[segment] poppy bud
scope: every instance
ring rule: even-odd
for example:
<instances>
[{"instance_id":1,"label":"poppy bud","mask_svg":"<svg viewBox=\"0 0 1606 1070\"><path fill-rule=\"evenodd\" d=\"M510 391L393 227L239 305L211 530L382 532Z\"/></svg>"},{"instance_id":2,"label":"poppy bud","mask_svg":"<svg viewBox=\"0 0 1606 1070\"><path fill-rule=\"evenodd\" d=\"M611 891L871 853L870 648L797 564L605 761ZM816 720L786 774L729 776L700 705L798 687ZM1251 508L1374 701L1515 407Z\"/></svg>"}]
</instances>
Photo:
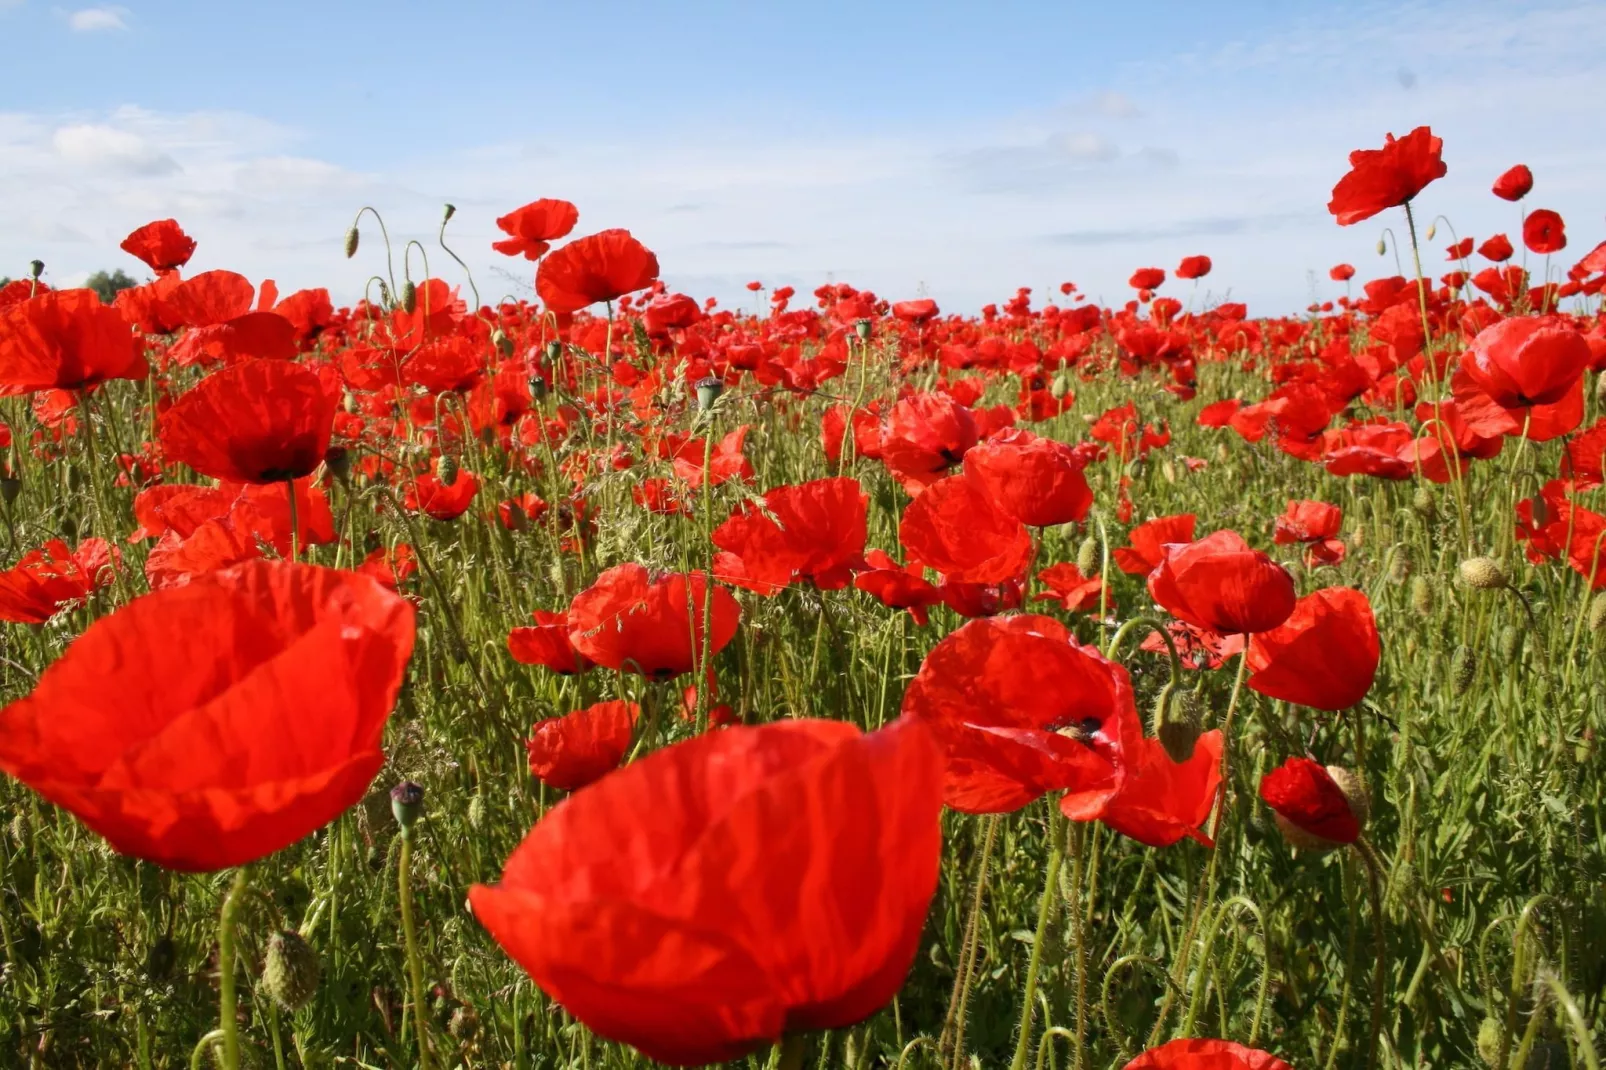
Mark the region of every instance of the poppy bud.
<instances>
[{"instance_id":1,"label":"poppy bud","mask_svg":"<svg viewBox=\"0 0 1606 1070\"><path fill-rule=\"evenodd\" d=\"M1496 650L1502 659L1511 660L1516 654L1520 644L1521 634L1515 625L1508 624L1501 631L1498 638Z\"/></svg>"},{"instance_id":2,"label":"poppy bud","mask_svg":"<svg viewBox=\"0 0 1606 1070\"><path fill-rule=\"evenodd\" d=\"M456 210L455 205L448 203L444 205L442 224L444 226L455 214Z\"/></svg>"},{"instance_id":3,"label":"poppy bud","mask_svg":"<svg viewBox=\"0 0 1606 1070\"><path fill-rule=\"evenodd\" d=\"M1503 1027L1501 1020L1493 1016L1488 1016L1481 1022L1476 1039L1476 1049L1480 1058L1491 1068L1498 1068L1500 1063L1499 1053L1500 1043Z\"/></svg>"},{"instance_id":4,"label":"poppy bud","mask_svg":"<svg viewBox=\"0 0 1606 1070\"><path fill-rule=\"evenodd\" d=\"M402 309L409 314L415 311L417 303L417 291L415 283L410 279L405 279L400 291L400 301Z\"/></svg>"},{"instance_id":5,"label":"poppy bud","mask_svg":"<svg viewBox=\"0 0 1606 1070\"><path fill-rule=\"evenodd\" d=\"M1404 583L1411 576L1412 564L1409 554L1405 547L1399 545L1390 563L1389 580L1392 584L1399 585Z\"/></svg>"},{"instance_id":6,"label":"poppy bud","mask_svg":"<svg viewBox=\"0 0 1606 1070\"><path fill-rule=\"evenodd\" d=\"M467 812L467 818L471 828L477 831L481 830L484 824L486 806L484 796L476 794L470 801Z\"/></svg>"},{"instance_id":7,"label":"poppy bud","mask_svg":"<svg viewBox=\"0 0 1606 1070\"><path fill-rule=\"evenodd\" d=\"M1431 221L1425 233L1425 238L1430 241L1434 239L1436 234L1436 220L1432 222Z\"/></svg>"},{"instance_id":8,"label":"poppy bud","mask_svg":"<svg viewBox=\"0 0 1606 1070\"><path fill-rule=\"evenodd\" d=\"M562 354L562 343L556 339L548 341L545 345L544 350L545 356L548 361L556 361Z\"/></svg>"},{"instance_id":9,"label":"poppy bud","mask_svg":"<svg viewBox=\"0 0 1606 1070\"><path fill-rule=\"evenodd\" d=\"M1427 617L1433 613L1435 600L1433 588L1426 576L1418 575L1412 581L1410 594L1412 608L1420 616Z\"/></svg>"},{"instance_id":10,"label":"poppy bud","mask_svg":"<svg viewBox=\"0 0 1606 1070\"><path fill-rule=\"evenodd\" d=\"M493 329L490 339L500 355L505 358L511 356L514 351L514 345L512 341L500 327Z\"/></svg>"},{"instance_id":11,"label":"poppy bud","mask_svg":"<svg viewBox=\"0 0 1606 1070\"><path fill-rule=\"evenodd\" d=\"M1180 764L1191 759L1201 732L1202 703L1195 691L1185 689L1174 692L1169 682L1162 690L1155 704L1155 732L1162 746L1172 761Z\"/></svg>"},{"instance_id":12,"label":"poppy bud","mask_svg":"<svg viewBox=\"0 0 1606 1070\"><path fill-rule=\"evenodd\" d=\"M328 470L337 480L344 482L348 480L350 471L350 455L346 447L338 446L332 446L325 455L325 463Z\"/></svg>"},{"instance_id":13,"label":"poppy bud","mask_svg":"<svg viewBox=\"0 0 1606 1070\"><path fill-rule=\"evenodd\" d=\"M1509 581L1503 568L1499 561L1490 557L1474 557L1462 561L1459 566L1459 576L1468 586L1479 589L1500 589L1509 586Z\"/></svg>"},{"instance_id":14,"label":"poppy bud","mask_svg":"<svg viewBox=\"0 0 1606 1070\"><path fill-rule=\"evenodd\" d=\"M1594 595L1588 614L1587 622L1591 632L1598 632L1606 623L1606 590Z\"/></svg>"},{"instance_id":15,"label":"poppy bud","mask_svg":"<svg viewBox=\"0 0 1606 1070\"><path fill-rule=\"evenodd\" d=\"M1218 444L1217 453L1217 458L1220 463L1226 463L1231 460L1232 455L1227 445L1223 442Z\"/></svg>"},{"instance_id":16,"label":"poppy bud","mask_svg":"<svg viewBox=\"0 0 1606 1070\"><path fill-rule=\"evenodd\" d=\"M860 319L855 322L855 333L861 342L867 342L870 340L872 331L872 324L870 320L866 319Z\"/></svg>"},{"instance_id":17,"label":"poppy bud","mask_svg":"<svg viewBox=\"0 0 1606 1070\"><path fill-rule=\"evenodd\" d=\"M360 237L359 230L354 224L346 233L344 239L344 252L345 258L349 259L353 257L358 250Z\"/></svg>"},{"instance_id":18,"label":"poppy bud","mask_svg":"<svg viewBox=\"0 0 1606 1070\"><path fill-rule=\"evenodd\" d=\"M20 495L21 483L15 476L0 476L0 496L8 506Z\"/></svg>"},{"instance_id":19,"label":"poppy bud","mask_svg":"<svg viewBox=\"0 0 1606 1070\"><path fill-rule=\"evenodd\" d=\"M453 456L443 453L436 460L435 471L436 477L443 487L451 487L456 483L459 473L459 464Z\"/></svg>"},{"instance_id":20,"label":"poppy bud","mask_svg":"<svg viewBox=\"0 0 1606 1070\"><path fill-rule=\"evenodd\" d=\"M699 413L708 412L724 391L724 382L719 378L710 376L698 380L695 385Z\"/></svg>"},{"instance_id":21,"label":"poppy bud","mask_svg":"<svg viewBox=\"0 0 1606 1070\"><path fill-rule=\"evenodd\" d=\"M1100 549L1098 541L1095 537L1089 536L1084 539L1079 548L1076 560L1076 567L1083 576L1091 576L1097 569L1100 556Z\"/></svg>"},{"instance_id":22,"label":"poppy bud","mask_svg":"<svg viewBox=\"0 0 1606 1070\"><path fill-rule=\"evenodd\" d=\"M1379 256L1385 255L1387 251L1387 247L1384 239L1381 236L1378 240L1376 248Z\"/></svg>"},{"instance_id":23,"label":"poppy bud","mask_svg":"<svg viewBox=\"0 0 1606 1070\"><path fill-rule=\"evenodd\" d=\"M424 790L420 785L410 781L403 781L390 790L390 795L392 812L404 835L407 835L422 810Z\"/></svg>"},{"instance_id":24,"label":"poppy bud","mask_svg":"<svg viewBox=\"0 0 1606 1070\"><path fill-rule=\"evenodd\" d=\"M1168 457L1162 461L1161 470L1162 475L1168 484L1175 484L1177 480L1177 471Z\"/></svg>"},{"instance_id":25,"label":"poppy bud","mask_svg":"<svg viewBox=\"0 0 1606 1070\"><path fill-rule=\"evenodd\" d=\"M1068 376L1064 374L1055 376L1050 385L1050 394L1056 400L1061 400L1071 391L1071 382Z\"/></svg>"},{"instance_id":26,"label":"poppy bud","mask_svg":"<svg viewBox=\"0 0 1606 1070\"><path fill-rule=\"evenodd\" d=\"M293 930L285 930L273 934L269 939L264 959L262 983L268 993L283 1009L292 1014L308 1004L317 990L321 974L319 959L316 952L299 933Z\"/></svg>"},{"instance_id":27,"label":"poppy bud","mask_svg":"<svg viewBox=\"0 0 1606 1070\"><path fill-rule=\"evenodd\" d=\"M1452 691L1458 697L1466 694L1470 689L1475 679L1477 667L1476 655L1470 647L1463 644L1456 651L1452 659L1451 670Z\"/></svg>"},{"instance_id":28,"label":"poppy bud","mask_svg":"<svg viewBox=\"0 0 1606 1070\"><path fill-rule=\"evenodd\" d=\"M1436 516L1436 504L1430 491L1424 487L1419 487L1413 496L1412 503L1412 509L1423 519L1431 522Z\"/></svg>"}]
</instances>

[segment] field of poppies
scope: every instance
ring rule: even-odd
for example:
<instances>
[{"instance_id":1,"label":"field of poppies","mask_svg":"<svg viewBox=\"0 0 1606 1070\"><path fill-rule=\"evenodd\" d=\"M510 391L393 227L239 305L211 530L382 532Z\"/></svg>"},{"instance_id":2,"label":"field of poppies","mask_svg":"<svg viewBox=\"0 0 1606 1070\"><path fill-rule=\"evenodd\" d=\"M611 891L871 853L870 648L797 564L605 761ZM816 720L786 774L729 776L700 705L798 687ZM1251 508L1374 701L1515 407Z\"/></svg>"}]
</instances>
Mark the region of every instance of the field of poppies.
<instances>
[{"instance_id":1,"label":"field of poppies","mask_svg":"<svg viewBox=\"0 0 1606 1070\"><path fill-rule=\"evenodd\" d=\"M363 208L344 245L375 273L353 307L221 270L183 274L197 243L172 219L139 226L121 246L154 276L106 304L91 290L51 289L40 265L0 289L0 505L7 565L0 580L0 1065L23 1067L842 1067L1189 1070L1598 1066L1596 1025L1606 1007L1606 836L1601 814L1606 545L1606 242L1579 257L1523 165L1497 177L1477 243L1430 215L1435 183L1494 180L1449 171L1426 127L1335 161L1334 221L1391 226L1381 278L1333 266L1328 301L1282 318L1197 299L1208 256L1136 270L1125 305L1101 308L1068 283L962 316L834 283L803 296L752 282L754 313L667 290L655 255L625 229L579 236L576 205L544 198L501 217L498 251L533 267L538 300L484 304L441 217L437 249L391 247L378 211Z\"/></svg>"}]
</instances>

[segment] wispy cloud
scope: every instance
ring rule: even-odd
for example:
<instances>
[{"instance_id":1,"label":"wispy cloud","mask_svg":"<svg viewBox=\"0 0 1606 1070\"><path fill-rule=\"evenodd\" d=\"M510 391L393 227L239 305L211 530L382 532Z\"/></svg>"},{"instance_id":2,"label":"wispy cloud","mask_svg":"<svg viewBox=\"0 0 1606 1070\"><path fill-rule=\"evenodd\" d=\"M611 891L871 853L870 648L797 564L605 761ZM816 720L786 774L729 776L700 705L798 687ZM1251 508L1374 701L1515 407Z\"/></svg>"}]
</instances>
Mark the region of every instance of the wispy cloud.
<instances>
[{"instance_id":1,"label":"wispy cloud","mask_svg":"<svg viewBox=\"0 0 1606 1070\"><path fill-rule=\"evenodd\" d=\"M129 28L127 20L131 14L127 8L116 6L104 6L75 10L67 16L69 28L75 32L86 33L117 31L127 31Z\"/></svg>"}]
</instances>

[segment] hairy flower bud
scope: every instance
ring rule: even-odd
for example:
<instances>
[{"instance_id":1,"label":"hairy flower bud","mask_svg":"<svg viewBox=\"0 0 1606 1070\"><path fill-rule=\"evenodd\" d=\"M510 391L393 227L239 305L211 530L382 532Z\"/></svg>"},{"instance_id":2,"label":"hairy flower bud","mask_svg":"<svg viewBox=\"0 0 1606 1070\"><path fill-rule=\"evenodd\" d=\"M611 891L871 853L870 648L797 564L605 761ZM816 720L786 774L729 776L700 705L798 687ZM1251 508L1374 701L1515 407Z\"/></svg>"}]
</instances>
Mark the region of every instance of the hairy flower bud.
<instances>
[{"instance_id":1,"label":"hairy flower bud","mask_svg":"<svg viewBox=\"0 0 1606 1070\"><path fill-rule=\"evenodd\" d=\"M1435 603L1434 588L1426 576L1418 575L1411 580L1410 596L1412 608L1419 616L1426 617L1432 615Z\"/></svg>"},{"instance_id":2,"label":"hairy flower bud","mask_svg":"<svg viewBox=\"0 0 1606 1070\"><path fill-rule=\"evenodd\" d=\"M1602 591L1594 596L1589 609L1587 621L1589 629L1593 632L1600 631L1606 624L1606 591Z\"/></svg>"},{"instance_id":3,"label":"hairy flower bud","mask_svg":"<svg viewBox=\"0 0 1606 1070\"><path fill-rule=\"evenodd\" d=\"M1089 536L1082 541L1079 547L1075 563L1078 570L1084 577L1091 577L1098 568L1100 561L1100 548L1097 538Z\"/></svg>"},{"instance_id":4,"label":"hairy flower bud","mask_svg":"<svg viewBox=\"0 0 1606 1070\"><path fill-rule=\"evenodd\" d=\"M360 234L357 226L353 225L345 234L343 247L345 259L352 259L358 250L360 241Z\"/></svg>"},{"instance_id":5,"label":"hairy flower bud","mask_svg":"<svg viewBox=\"0 0 1606 1070\"><path fill-rule=\"evenodd\" d=\"M1458 697L1466 694L1470 689L1475 679L1477 668L1476 654L1469 646L1462 644L1456 651L1451 662L1451 680L1453 693Z\"/></svg>"},{"instance_id":6,"label":"hairy flower bud","mask_svg":"<svg viewBox=\"0 0 1606 1070\"><path fill-rule=\"evenodd\" d=\"M449 487L454 485L459 475L459 464L455 457L449 454L443 453L436 459L435 470L436 477L442 486Z\"/></svg>"},{"instance_id":7,"label":"hairy flower bud","mask_svg":"<svg viewBox=\"0 0 1606 1070\"><path fill-rule=\"evenodd\" d=\"M410 314L416 310L417 302L417 288L412 279L405 279L400 291L400 303L403 310Z\"/></svg>"},{"instance_id":8,"label":"hairy flower bud","mask_svg":"<svg viewBox=\"0 0 1606 1070\"><path fill-rule=\"evenodd\" d=\"M1437 512L1436 504L1432 494L1426 487L1420 487L1414 494L1412 500L1412 508L1420 517L1430 522L1435 519Z\"/></svg>"},{"instance_id":9,"label":"hairy flower bud","mask_svg":"<svg viewBox=\"0 0 1606 1070\"><path fill-rule=\"evenodd\" d=\"M424 790L421 786L411 781L403 781L390 790L390 796L392 812L404 835L408 833L422 810Z\"/></svg>"},{"instance_id":10,"label":"hairy flower bud","mask_svg":"<svg viewBox=\"0 0 1606 1070\"><path fill-rule=\"evenodd\" d=\"M1509 580L1501 563L1494 558L1481 556L1466 559L1461 562L1458 569L1460 577L1468 586L1479 589L1500 589L1509 586Z\"/></svg>"},{"instance_id":11,"label":"hairy flower bud","mask_svg":"<svg viewBox=\"0 0 1606 1070\"><path fill-rule=\"evenodd\" d=\"M273 934L269 939L264 959L262 978L263 987L274 1000L289 1013L294 1013L309 1003L319 986L321 971L318 954L297 931L285 930Z\"/></svg>"}]
</instances>

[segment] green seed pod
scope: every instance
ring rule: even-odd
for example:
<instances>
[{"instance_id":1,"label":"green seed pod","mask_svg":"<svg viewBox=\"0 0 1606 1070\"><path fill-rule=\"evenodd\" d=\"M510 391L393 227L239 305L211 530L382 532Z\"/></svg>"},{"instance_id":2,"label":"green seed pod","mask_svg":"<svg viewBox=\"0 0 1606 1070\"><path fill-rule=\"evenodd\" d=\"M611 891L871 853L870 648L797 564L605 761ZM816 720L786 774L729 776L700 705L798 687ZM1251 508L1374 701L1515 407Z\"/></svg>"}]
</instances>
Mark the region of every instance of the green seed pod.
<instances>
[{"instance_id":1,"label":"green seed pod","mask_svg":"<svg viewBox=\"0 0 1606 1070\"><path fill-rule=\"evenodd\" d=\"M1478 1030L1476 1040L1476 1049L1480 1058L1491 1068L1498 1067L1500 1039L1503 1029L1503 1024L1498 1018L1491 1016L1483 1020Z\"/></svg>"},{"instance_id":2,"label":"green seed pod","mask_svg":"<svg viewBox=\"0 0 1606 1070\"><path fill-rule=\"evenodd\" d=\"M358 229L354 224L346 233L344 239L344 254L346 259L352 259L358 250L360 241L360 234Z\"/></svg>"},{"instance_id":3,"label":"green seed pod","mask_svg":"<svg viewBox=\"0 0 1606 1070\"><path fill-rule=\"evenodd\" d=\"M436 459L435 472L436 476L442 486L449 487L454 485L459 475L459 465L456 458L449 454L443 453Z\"/></svg>"},{"instance_id":4,"label":"green seed pod","mask_svg":"<svg viewBox=\"0 0 1606 1070\"><path fill-rule=\"evenodd\" d=\"M870 340L872 332L872 324L870 320L866 319L860 319L855 322L854 328L856 335L860 341L866 343Z\"/></svg>"},{"instance_id":5,"label":"green seed pod","mask_svg":"<svg viewBox=\"0 0 1606 1070\"><path fill-rule=\"evenodd\" d=\"M1425 487L1419 487L1413 496L1411 506L1414 511L1425 520L1430 521L1435 520L1437 513L1436 502L1431 492Z\"/></svg>"},{"instance_id":6,"label":"green seed pod","mask_svg":"<svg viewBox=\"0 0 1606 1070\"><path fill-rule=\"evenodd\" d=\"M1477 666L1476 655L1470 647L1463 644L1456 651L1453 657L1451 667L1452 692L1457 696L1463 696L1469 691L1476 676Z\"/></svg>"},{"instance_id":7,"label":"green seed pod","mask_svg":"<svg viewBox=\"0 0 1606 1070\"><path fill-rule=\"evenodd\" d=\"M317 990L321 974L320 962L316 952L299 933L293 930L285 930L273 934L269 939L264 959L262 982L266 991L283 1009L292 1014L308 1004Z\"/></svg>"},{"instance_id":8,"label":"green seed pod","mask_svg":"<svg viewBox=\"0 0 1606 1070\"><path fill-rule=\"evenodd\" d=\"M1094 536L1089 536L1082 541L1079 547L1075 564L1079 572L1085 577L1091 577L1097 570L1101 556L1099 542Z\"/></svg>"},{"instance_id":9,"label":"green seed pod","mask_svg":"<svg viewBox=\"0 0 1606 1070\"><path fill-rule=\"evenodd\" d=\"M1589 629L1593 632L1599 631L1606 623L1606 591L1602 591L1594 596L1589 609L1587 621Z\"/></svg>"},{"instance_id":10,"label":"green seed pod","mask_svg":"<svg viewBox=\"0 0 1606 1070\"><path fill-rule=\"evenodd\" d=\"M1426 576L1418 575L1412 579L1410 591L1412 609L1420 616L1425 617L1431 616L1434 610L1435 598L1434 588Z\"/></svg>"},{"instance_id":11,"label":"green seed pod","mask_svg":"<svg viewBox=\"0 0 1606 1070\"><path fill-rule=\"evenodd\" d=\"M333 446L327 451L325 460L329 473L342 483L346 482L349 478L350 470L350 454L348 448L341 446Z\"/></svg>"},{"instance_id":12,"label":"green seed pod","mask_svg":"<svg viewBox=\"0 0 1606 1070\"><path fill-rule=\"evenodd\" d=\"M30 261L30 277L36 281L42 276L45 266L41 260L35 259Z\"/></svg>"},{"instance_id":13,"label":"green seed pod","mask_svg":"<svg viewBox=\"0 0 1606 1070\"><path fill-rule=\"evenodd\" d=\"M1224 464L1231 460L1231 452L1225 442L1218 444L1216 455L1219 462Z\"/></svg>"},{"instance_id":14,"label":"green seed pod","mask_svg":"<svg viewBox=\"0 0 1606 1070\"><path fill-rule=\"evenodd\" d=\"M449 203L444 204L442 224L444 226L455 214L456 210L455 205Z\"/></svg>"},{"instance_id":15,"label":"green seed pod","mask_svg":"<svg viewBox=\"0 0 1606 1070\"><path fill-rule=\"evenodd\" d=\"M1055 376L1050 385L1050 394L1056 400L1062 400L1071 392L1072 384L1069 376L1062 373Z\"/></svg>"},{"instance_id":16,"label":"green seed pod","mask_svg":"<svg viewBox=\"0 0 1606 1070\"><path fill-rule=\"evenodd\" d=\"M510 357L514 351L514 343L500 327L493 329L491 336L491 341L501 356L505 358Z\"/></svg>"},{"instance_id":17,"label":"green seed pod","mask_svg":"<svg viewBox=\"0 0 1606 1070\"><path fill-rule=\"evenodd\" d=\"M484 826L486 814L486 804L483 796L477 794L471 798L467 812L467 819L472 829L479 832Z\"/></svg>"},{"instance_id":18,"label":"green seed pod","mask_svg":"<svg viewBox=\"0 0 1606 1070\"><path fill-rule=\"evenodd\" d=\"M1500 562L1492 557L1481 556L1463 560L1458 567L1460 578L1470 587L1487 590L1504 588L1510 585L1506 572Z\"/></svg>"},{"instance_id":19,"label":"green seed pod","mask_svg":"<svg viewBox=\"0 0 1606 1070\"><path fill-rule=\"evenodd\" d=\"M415 312L417 305L417 286L411 279L405 279L400 291L400 303L403 310L409 314Z\"/></svg>"},{"instance_id":20,"label":"green seed pod","mask_svg":"<svg viewBox=\"0 0 1606 1070\"><path fill-rule=\"evenodd\" d=\"M1512 660L1517 653L1521 643L1522 634L1514 624L1508 624L1501 631L1497 639L1497 651L1500 657L1505 660Z\"/></svg>"},{"instance_id":21,"label":"green seed pod","mask_svg":"<svg viewBox=\"0 0 1606 1070\"><path fill-rule=\"evenodd\" d=\"M545 344L544 351L545 358L550 362L554 362L562 355L563 347L561 342L555 339L549 341Z\"/></svg>"},{"instance_id":22,"label":"green seed pod","mask_svg":"<svg viewBox=\"0 0 1606 1070\"><path fill-rule=\"evenodd\" d=\"M1177 471L1169 458L1162 460L1161 471L1162 476L1168 484L1175 484L1177 480Z\"/></svg>"},{"instance_id":23,"label":"green seed pod","mask_svg":"<svg viewBox=\"0 0 1606 1070\"><path fill-rule=\"evenodd\" d=\"M1398 585L1404 584L1411 575L1412 564L1408 550L1402 546L1398 546L1390 562L1388 577L1391 584Z\"/></svg>"},{"instance_id":24,"label":"green seed pod","mask_svg":"<svg viewBox=\"0 0 1606 1070\"><path fill-rule=\"evenodd\" d=\"M712 408L724 391L725 385L723 380L717 377L710 376L698 380L694 385L699 413L707 412Z\"/></svg>"}]
</instances>

